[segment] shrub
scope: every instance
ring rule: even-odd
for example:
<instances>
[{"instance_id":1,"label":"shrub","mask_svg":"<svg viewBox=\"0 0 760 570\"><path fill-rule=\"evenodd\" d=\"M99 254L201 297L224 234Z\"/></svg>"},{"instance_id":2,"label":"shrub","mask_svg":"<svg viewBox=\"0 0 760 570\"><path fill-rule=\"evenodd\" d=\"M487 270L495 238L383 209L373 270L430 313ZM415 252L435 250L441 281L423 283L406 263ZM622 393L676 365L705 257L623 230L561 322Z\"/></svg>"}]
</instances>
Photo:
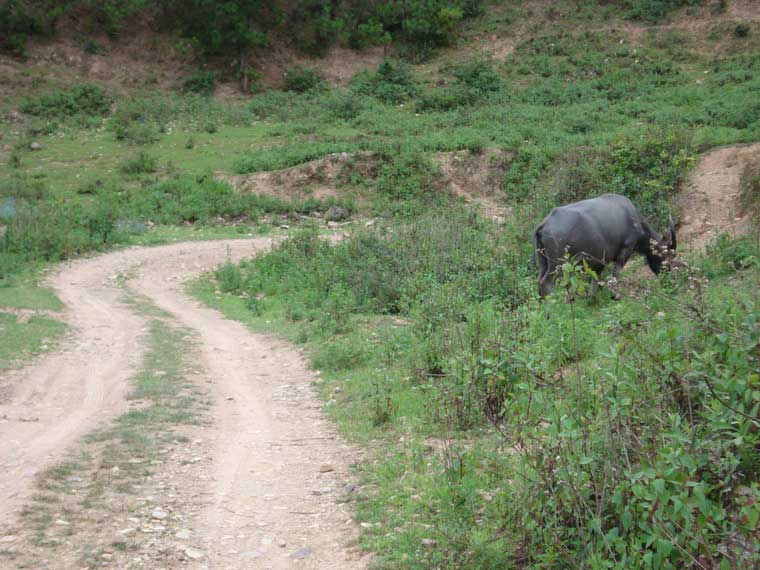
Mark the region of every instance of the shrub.
<instances>
[{"instance_id":1,"label":"shrub","mask_svg":"<svg viewBox=\"0 0 760 570\"><path fill-rule=\"evenodd\" d=\"M109 114L111 109L111 100L102 88L93 84L76 84L70 91L56 91L25 99L20 106L21 111L30 115L45 117L64 117L79 114L99 115L103 116Z\"/></svg>"},{"instance_id":2,"label":"shrub","mask_svg":"<svg viewBox=\"0 0 760 570\"><path fill-rule=\"evenodd\" d=\"M17 200L33 203L43 201L49 198L51 194L49 186L39 179L21 173L14 175L10 178L0 183L0 197L11 197Z\"/></svg>"},{"instance_id":3,"label":"shrub","mask_svg":"<svg viewBox=\"0 0 760 570\"><path fill-rule=\"evenodd\" d=\"M206 96L210 96L214 92L216 81L216 73L213 71L203 71L199 70L186 77L183 83L182 90L186 93L195 93Z\"/></svg>"},{"instance_id":4,"label":"shrub","mask_svg":"<svg viewBox=\"0 0 760 570\"><path fill-rule=\"evenodd\" d=\"M436 48L449 45L453 42L455 31L464 14L460 7L445 0L432 0L421 2L413 2L405 7L402 23L402 36L411 48L413 58L418 61L426 60Z\"/></svg>"},{"instance_id":5,"label":"shrub","mask_svg":"<svg viewBox=\"0 0 760 570\"><path fill-rule=\"evenodd\" d=\"M368 71L359 72L352 80L352 87L357 93L374 96L384 102L397 104L415 96L417 92L416 82L408 65L402 62L389 59L385 59L374 72Z\"/></svg>"},{"instance_id":6,"label":"shrub","mask_svg":"<svg viewBox=\"0 0 760 570\"><path fill-rule=\"evenodd\" d=\"M375 19L370 19L366 22L357 24L355 28L349 32L348 40L349 46L353 49L362 50L372 46L384 45L390 43L391 39L390 33L386 31L381 22Z\"/></svg>"},{"instance_id":7,"label":"shrub","mask_svg":"<svg viewBox=\"0 0 760 570\"><path fill-rule=\"evenodd\" d=\"M626 16L631 19L647 21L653 23L659 22L671 12L684 6L690 6L702 4L705 0L624 0L623 3L627 7Z\"/></svg>"},{"instance_id":8,"label":"shrub","mask_svg":"<svg viewBox=\"0 0 760 570\"><path fill-rule=\"evenodd\" d=\"M375 186L377 191L373 207L376 213L387 216L396 214L409 215L421 213L422 210L436 203L442 203L445 197L440 189L439 171L428 156L418 149L412 148L403 148L379 155L381 160Z\"/></svg>"},{"instance_id":9,"label":"shrub","mask_svg":"<svg viewBox=\"0 0 760 570\"><path fill-rule=\"evenodd\" d=\"M502 87L502 80L493 68L491 61L480 59L474 59L454 67L453 74L459 83L480 95L483 95L499 91Z\"/></svg>"},{"instance_id":10,"label":"shrub","mask_svg":"<svg viewBox=\"0 0 760 570\"><path fill-rule=\"evenodd\" d=\"M111 126L117 140L124 140L133 144L149 144L160 139L161 133L169 121L176 118L184 110L187 114L200 115L210 112L208 108L195 109L191 108L182 109L182 103L206 101L204 97L192 97L182 98L175 96L171 98L163 94L157 93L149 93L139 96L134 96L119 101L111 122Z\"/></svg>"},{"instance_id":11,"label":"shrub","mask_svg":"<svg viewBox=\"0 0 760 570\"><path fill-rule=\"evenodd\" d=\"M120 167L121 172L132 175L137 174L152 173L156 171L158 167L158 160L153 156L144 151L140 151L139 153L128 159Z\"/></svg>"},{"instance_id":12,"label":"shrub","mask_svg":"<svg viewBox=\"0 0 760 570\"><path fill-rule=\"evenodd\" d=\"M743 172L741 179L740 204L743 211L751 214L754 219L760 221L760 162L758 164L747 166Z\"/></svg>"},{"instance_id":13,"label":"shrub","mask_svg":"<svg viewBox=\"0 0 760 570\"><path fill-rule=\"evenodd\" d=\"M327 107L335 118L345 120L350 120L356 118L366 107L364 98L356 93L352 92L337 92L332 94L326 103Z\"/></svg>"},{"instance_id":14,"label":"shrub","mask_svg":"<svg viewBox=\"0 0 760 570\"><path fill-rule=\"evenodd\" d=\"M322 86L323 81L319 71L313 68L301 67L295 67L286 71L283 78L283 88L287 91L292 91L298 93L304 93L308 91L316 90Z\"/></svg>"},{"instance_id":15,"label":"shrub","mask_svg":"<svg viewBox=\"0 0 760 570\"><path fill-rule=\"evenodd\" d=\"M319 56L324 55L331 45L333 45L343 30L344 24L344 19L337 15L333 15L331 7L327 4L311 0L302 0L294 4L289 17L289 24L292 29L294 42L297 48L303 52Z\"/></svg>"},{"instance_id":16,"label":"shrub","mask_svg":"<svg viewBox=\"0 0 760 570\"><path fill-rule=\"evenodd\" d=\"M750 29L749 25L745 23L740 23L735 27L734 32L734 36L741 38L747 37L749 35Z\"/></svg>"},{"instance_id":17,"label":"shrub","mask_svg":"<svg viewBox=\"0 0 760 570\"><path fill-rule=\"evenodd\" d=\"M434 89L423 91L417 100L416 107L421 111L449 111L462 106L474 104L478 98L477 94L465 86L459 85L440 87Z\"/></svg>"},{"instance_id":18,"label":"shrub","mask_svg":"<svg viewBox=\"0 0 760 570\"><path fill-rule=\"evenodd\" d=\"M740 129L746 129L758 124L760 121L760 101L754 101L750 102L738 100L736 101L723 101L719 104L710 105L707 110L707 113L715 124Z\"/></svg>"},{"instance_id":19,"label":"shrub","mask_svg":"<svg viewBox=\"0 0 760 570\"><path fill-rule=\"evenodd\" d=\"M754 268L760 269L760 247L757 241L757 236L747 236L733 237L722 232L707 248L708 257L702 265L707 277L713 278L723 275Z\"/></svg>"},{"instance_id":20,"label":"shrub","mask_svg":"<svg viewBox=\"0 0 760 570\"><path fill-rule=\"evenodd\" d=\"M7 228L0 241L0 255L8 259L12 258L18 267L27 262L39 260L54 261L65 259L94 250L99 250L121 241L123 236L116 230L116 221L118 217L118 209L110 200L102 198L95 203L85 207L80 203L46 201L39 204L20 205L16 216L7 221Z\"/></svg>"},{"instance_id":21,"label":"shrub","mask_svg":"<svg viewBox=\"0 0 760 570\"><path fill-rule=\"evenodd\" d=\"M596 150L583 147L567 151L556 160L547 185L547 201L544 207L547 211L552 207L610 192L623 194L630 198L642 214L656 227L665 227L670 211L670 201L677 191L679 184L693 163L689 139L684 133L663 131L655 129L639 136L615 141L607 150Z\"/></svg>"},{"instance_id":22,"label":"shrub","mask_svg":"<svg viewBox=\"0 0 760 570\"><path fill-rule=\"evenodd\" d=\"M157 127L151 124L143 123L135 123L126 125L115 125L115 139L122 140L134 145L145 145L154 143L160 139L161 135Z\"/></svg>"},{"instance_id":23,"label":"shrub","mask_svg":"<svg viewBox=\"0 0 760 570\"><path fill-rule=\"evenodd\" d=\"M31 12L24 2L16 0L10 0L0 5L0 51L7 51L20 56L25 53L27 40L31 36L42 32L42 24L39 18Z\"/></svg>"},{"instance_id":24,"label":"shrub","mask_svg":"<svg viewBox=\"0 0 760 570\"><path fill-rule=\"evenodd\" d=\"M501 89L503 81L496 73L488 60L474 59L453 67L452 74L455 79L455 84L424 91L418 97L417 107L421 110L449 111L465 105L472 105L487 96L497 92Z\"/></svg>"},{"instance_id":25,"label":"shrub","mask_svg":"<svg viewBox=\"0 0 760 570\"><path fill-rule=\"evenodd\" d=\"M84 49L85 52L94 55L101 55L107 53L107 51L104 47L91 37L85 42Z\"/></svg>"},{"instance_id":26,"label":"shrub","mask_svg":"<svg viewBox=\"0 0 760 570\"><path fill-rule=\"evenodd\" d=\"M238 266L230 262L227 262L215 270L214 274L219 285L220 291L224 293L239 291L243 290L244 286L244 278Z\"/></svg>"}]
</instances>

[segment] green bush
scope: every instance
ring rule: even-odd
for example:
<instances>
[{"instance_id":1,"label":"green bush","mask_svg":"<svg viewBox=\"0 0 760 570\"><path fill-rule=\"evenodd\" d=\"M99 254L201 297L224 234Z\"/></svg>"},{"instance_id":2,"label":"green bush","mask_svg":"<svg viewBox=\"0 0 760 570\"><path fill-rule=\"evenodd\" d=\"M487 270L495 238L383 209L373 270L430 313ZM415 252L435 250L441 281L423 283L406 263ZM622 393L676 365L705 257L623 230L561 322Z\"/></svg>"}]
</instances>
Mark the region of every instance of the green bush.
<instances>
[{"instance_id":1,"label":"green bush","mask_svg":"<svg viewBox=\"0 0 760 570\"><path fill-rule=\"evenodd\" d=\"M182 90L186 93L194 93L206 96L210 96L214 92L216 81L216 73L213 71L203 71L199 70L186 77L183 83Z\"/></svg>"},{"instance_id":2,"label":"green bush","mask_svg":"<svg viewBox=\"0 0 760 570\"><path fill-rule=\"evenodd\" d=\"M114 130L115 138L136 145L144 145L151 144L160 140L161 135L157 127L151 124L141 123L135 123L126 125L115 125Z\"/></svg>"},{"instance_id":3,"label":"green bush","mask_svg":"<svg viewBox=\"0 0 760 570\"><path fill-rule=\"evenodd\" d=\"M182 176L177 178L158 182L139 188L131 188L121 195L121 207L124 215L130 218L164 224L180 224L184 222L205 224L216 223L220 220L254 219L261 214L272 213L299 213L324 212L334 205L339 205L352 212L354 206L348 201L307 199L302 201L291 201L265 195L245 194L237 192L226 183L205 177L198 179Z\"/></svg>"},{"instance_id":4,"label":"green bush","mask_svg":"<svg viewBox=\"0 0 760 570\"><path fill-rule=\"evenodd\" d=\"M755 220L760 220L760 163L746 167L741 178L740 203L741 207L744 212L750 213Z\"/></svg>"},{"instance_id":5,"label":"green bush","mask_svg":"<svg viewBox=\"0 0 760 570\"><path fill-rule=\"evenodd\" d=\"M429 0L418 2L414 2L404 7L404 14L401 22L402 36L406 42L410 45L414 59L420 61L428 58L436 48L449 45L453 42L458 25L464 16L463 9L455 3L451 3L445 0Z\"/></svg>"},{"instance_id":6,"label":"green bush","mask_svg":"<svg viewBox=\"0 0 760 570\"><path fill-rule=\"evenodd\" d=\"M6 51L18 55L24 55L28 38L42 32L42 24L40 20L29 8L25 3L17 0L10 0L0 5L0 51Z\"/></svg>"},{"instance_id":7,"label":"green bush","mask_svg":"<svg viewBox=\"0 0 760 570\"><path fill-rule=\"evenodd\" d=\"M110 124L117 140L124 140L133 144L150 144L160 139L162 130L168 122L177 118L183 110L189 114L196 110L188 109L182 109L182 103L189 101L176 95L172 98L160 93L148 93L143 95L130 97L119 101ZM200 109L196 111L201 116ZM197 96L196 99L205 99Z\"/></svg>"},{"instance_id":8,"label":"green bush","mask_svg":"<svg viewBox=\"0 0 760 570\"><path fill-rule=\"evenodd\" d=\"M627 8L626 15L629 18L654 23L659 22L671 12L681 7L698 5L702 4L705 0L623 0L623 4Z\"/></svg>"},{"instance_id":9,"label":"green bush","mask_svg":"<svg viewBox=\"0 0 760 570\"><path fill-rule=\"evenodd\" d=\"M630 198L644 216L656 227L665 227L671 211L670 201L676 194L679 184L694 163L689 140L685 133L673 132L668 133L655 129L637 136L616 141L606 150L598 150L580 147L566 152L557 158L547 184L544 208L546 212L553 207L611 192L622 194Z\"/></svg>"},{"instance_id":10,"label":"green bush","mask_svg":"<svg viewBox=\"0 0 760 570\"><path fill-rule=\"evenodd\" d=\"M238 266L230 262L227 262L218 268L214 273L216 279L219 284L220 291L224 293L239 291L244 290L244 278Z\"/></svg>"},{"instance_id":11,"label":"green bush","mask_svg":"<svg viewBox=\"0 0 760 570\"><path fill-rule=\"evenodd\" d=\"M356 27L349 32L348 41L350 48L358 50L362 50L372 46L384 45L390 43L391 39L390 33L386 31L381 22L375 19L370 18L367 22L357 24Z\"/></svg>"},{"instance_id":12,"label":"green bush","mask_svg":"<svg viewBox=\"0 0 760 570\"><path fill-rule=\"evenodd\" d=\"M746 23L740 23L736 25L734 31L734 35L739 38L743 38L748 36L750 31L750 26Z\"/></svg>"},{"instance_id":13,"label":"green bush","mask_svg":"<svg viewBox=\"0 0 760 570\"><path fill-rule=\"evenodd\" d=\"M286 91L290 91L298 93L304 93L308 91L316 90L322 86L323 80L318 70L313 68L301 67L296 67L287 70L283 77L283 87Z\"/></svg>"},{"instance_id":14,"label":"green bush","mask_svg":"<svg viewBox=\"0 0 760 570\"><path fill-rule=\"evenodd\" d=\"M503 81L494 69L491 61L480 59L473 59L464 63L455 66L453 70L453 75L459 83L478 94L481 95L497 92L502 88Z\"/></svg>"},{"instance_id":15,"label":"green bush","mask_svg":"<svg viewBox=\"0 0 760 570\"><path fill-rule=\"evenodd\" d=\"M7 228L0 240L0 256L10 261L18 268L31 261L56 261L73 257L87 252L101 250L123 240L123 236L117 230L118 208L110 200L103 198L90 206L64 201L48 201L37 204L20 204L17 215L7 221Z\"/></svg>"},{"instance_id":16,"label":"green bush","mask_svg":"<svg viewBox=\"0 0 760 570\"><path fill-rule=\"evenodd\" d=\"M132 175L150 173L156 172L158 165L158 161L155 157L144 151L140 151L139 153L128 159L122 164L120 168L121 172Z\"/></svg>"},{"instance_id":17,"label":"green bush","mask_svg":"<svg viewBox=\"0 0 760 570\"><path fill-rule=\"evenodd\" d=\"M479 59L473 59L452 67L451 72L455 80L454 84L422 91L418 97L417 106L420 110L448 111L467 105L472 105L501 90L504 82L495 71L490 61Z\"/></svg>"},{"instance_id":18,"label":"green bush","mask_svg":"<svg viewBox=\"0 0 760 570\"><path fill-rule=\"evenodd\" d=\"M477 101L478 97L476 93L465 86L459 85L452 85L454 86L440 87L424 91L417 97L416 107L421 111L437 111L441 112L450 111L462 106L471 105Z\"/></svg>"},{"instance_id":19,"label":"green bush","mask_svg":"<svg viewBox=\"0 0 760 570\"><path fill-rule=\"evenodd\" d=\"M701 265L707 277L712 278L753 268L760 269L760 247L757 236L747 236L733 237L722 232L708 247L706 252L710 255Z\"/></svg>"},{"instance_id":20,"label":"green bush","mask_svg":"<svg viewBox=\"0 0 760 570\"><path fill-rule=\"evenodd\" d=\"M443 204L446 197L443 193L438 170L429 157L419 149L411 148L404 148L380 154L380 164L375 185L376 191L373 207L376 213L383 215L414 215L435 204Z\"/></svg>"},{"instance_id":21,"label":"green bush","mask_svg":"<svg viewBox=\"0 0 760 570\"><path fill-rule=\"evenodd\" d=\"M417 92L417 85L409 66L402 62L389 59L385 59L374 72L368 71L359 72L352 80L352 87L358 93L375 97L386 103L397 104L414 97Z\"/></svg>"},{"instance_id":22,"label":"green bush","mask_svg":"<svg viewBox=\"0 0 760 570\"><path fill-rule=\"evenodd\" d=\"M348 121L356 118L367 106L365 99L360 95L353 92L337 92L332 94L326 103L327 107L335 118Z\"/></svg>"},{"instance_id":23,"label":"green bush","mask_svg":"<svg viewBox=\"0 0 760 570\"><path fill-rule=\"evenodd\" d=\"M23 101L20 106L21 111L27 114L40 117L65 117L79 114L104 116L110 113L111 107L111 99L101 87L93 84L85 83L76 85L68 91L57 91L28 98Z\"/></svg>"}]
</instances>

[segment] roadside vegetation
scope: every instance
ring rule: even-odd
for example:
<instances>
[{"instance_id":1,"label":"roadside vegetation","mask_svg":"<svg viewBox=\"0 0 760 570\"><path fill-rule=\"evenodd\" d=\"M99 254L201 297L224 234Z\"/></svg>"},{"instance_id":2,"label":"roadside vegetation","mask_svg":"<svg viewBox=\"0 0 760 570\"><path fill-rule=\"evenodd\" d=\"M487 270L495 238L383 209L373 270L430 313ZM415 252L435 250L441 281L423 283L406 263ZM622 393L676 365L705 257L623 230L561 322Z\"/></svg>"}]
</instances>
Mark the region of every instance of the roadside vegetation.
<instances>
[{"instance_id":1,"label":"roadside vegetation","mask_svg":"<svg viewBox=\"0 0 760 570\"><path fill-rule=\"evenodd\" d=\"M282 20L287 30L305 30L303 50L318 53L341 41L357 48L389 43L389 58L338 88L329 86L314 67L289 69L283 88L234 99L211 98L216 74L194 73L173 93L150 88L127 94L103 85L33 79L1 105L4 163L0 169L0 292L21 287L44 264L131 243L153 243L190 235L246 235L282 225L300 226L271 253L238 265L227 264L192 287L199 298L260 330L276 330L307 347L322 376L319 387L329 411L348 438L373 450L359 468L364 491L356 498L364 547L377 553L377 568L741 568L759 564L760 468L757 451L760 380L758 374L760 250L757 236L719 237L704 254L685 258L660 278L619 283L616 303L606 290L588 299L584 268L567 265L562 285L547 303L537 303L529 237L535 224L554 206L612 191L628 195L659 230L676 211L672 201L699 154L713 146L760 141L760 31L756 23L719 19L726 3L683 0L623 0L616 2L561 2L537 15L535 29L520 26L521 2L344 3L321 11L301 2ZM433 154L458 150L478 155L491 147L505 151L502 189L513 214L497 224L449 194ZM335 153L348 153L347 169L329 197L290 198L240 192L223 179L295 167ZM13 24L20 51L30 35L55 32L55 23L33 24L36 4L19 0L0 10L0 30ZM342 227L347 236L334 246L321 239L314 221L333 205L374 221ZM661 22L695 8L717 15L699 35L672 28L642 28L635 39L624 24ZM493 58L475 39L480 33L515 39L514 51ZM743 177L742 207L758 212L758 171L752 166ZM210 38L200 39L198 12L177 31L195 38L210 61L220 53ZM149 5L134 1L122 12L105 2L117 30ZM264 49L270 38L259 34L230 43L241 62L247 49ZM350 154L371 155L371 169L351 169Z\"/></svg>"},{"instance_id":2,"label":"roadside vegetation","mask_svg":"<svg viewBox=\"0 0 760 570\"><path fill-rule=\"evenodd\" d=\"M459 568L576 567L748 567L757 562L758 487L758 313L759 250L756 238L722 239L692 267L685 262L658 280L623 284L620 302L603 292L589 300L584 269L567 264L561 291L543 305L535 301L535 278L527 262L526 245L467 212L447 210L428 214L408 223L360 231L333 247L307 229L268 254L237 266L223 265L209 282L196 284L196 295L256 328L277 328L310 349L328 411L349 438L380 450L359 468L366 493L356 502L361 521L371 523L361 542L378 553L378 568Z\"/></svg>"}]
</instances>

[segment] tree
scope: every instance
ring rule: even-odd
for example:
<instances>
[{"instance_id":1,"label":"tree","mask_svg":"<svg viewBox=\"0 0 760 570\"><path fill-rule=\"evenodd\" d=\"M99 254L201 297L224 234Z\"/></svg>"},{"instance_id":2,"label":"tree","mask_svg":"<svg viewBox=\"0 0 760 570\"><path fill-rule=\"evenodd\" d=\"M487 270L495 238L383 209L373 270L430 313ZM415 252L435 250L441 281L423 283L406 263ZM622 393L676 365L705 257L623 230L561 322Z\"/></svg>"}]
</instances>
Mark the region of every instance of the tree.
<instances>
[{"instance_id":1,"label":"tree","mask_svg":"<svg viewBox=\"0 0 760 570\"><path fill-rule=\"evenodd\" d=\"M191 0L188 6L186 2L178 2L184 13L177 14L184 22L184 32L193 39L206 55L222 55L230 53L236 54L240 74L242 91L248 92L250 88L248 59L251 48L268 45L267 35L262 29L271 18L271 3L264 0Z\"/></svg>"}]
</instances>

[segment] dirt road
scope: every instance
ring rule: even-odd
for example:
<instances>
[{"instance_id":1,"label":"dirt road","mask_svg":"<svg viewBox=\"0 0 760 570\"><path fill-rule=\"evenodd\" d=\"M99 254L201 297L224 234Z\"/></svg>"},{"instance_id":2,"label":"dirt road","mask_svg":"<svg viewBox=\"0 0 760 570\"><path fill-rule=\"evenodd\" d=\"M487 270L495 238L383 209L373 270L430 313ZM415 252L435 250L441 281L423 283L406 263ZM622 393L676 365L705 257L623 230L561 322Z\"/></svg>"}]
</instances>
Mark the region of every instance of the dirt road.
<instances>
[{"instance_id":1,"label":"dirt road","mask_svg":"<svg viewBox=\"0 0 760 570\"><path fill-rule=\"evenodd\" d=\"M347 545L356 540L356 528L347 509L336 503L337 489L347 479L351 450L340 441L332 425L326 421L310 384L314 378L301 354L280 340L251 333L248 329L197 303L182 292L182 282L229 259L236 260L267 248L271 241L263 239L185 243L151 248L133 248L66 265L49 281L66 305L72 333L62 350L0 381L12 388L11 400L0 402L0 461L0 536L10 532L19 512L34 491L34 474L66 456L80 437L123 411L130 379L144 354L141 339L148 319L123 302L124 287L145 296L200 338L198 359L205 369L196 381L202 383L212 397L211 423L202 429L209 462L206 473L196 481L187 481L185 486L198 496L199 511L187 515L193 526L193 554L186 562L199 568L283 568L356 569L366 566Z\"/></svg>"}]
</instances>

